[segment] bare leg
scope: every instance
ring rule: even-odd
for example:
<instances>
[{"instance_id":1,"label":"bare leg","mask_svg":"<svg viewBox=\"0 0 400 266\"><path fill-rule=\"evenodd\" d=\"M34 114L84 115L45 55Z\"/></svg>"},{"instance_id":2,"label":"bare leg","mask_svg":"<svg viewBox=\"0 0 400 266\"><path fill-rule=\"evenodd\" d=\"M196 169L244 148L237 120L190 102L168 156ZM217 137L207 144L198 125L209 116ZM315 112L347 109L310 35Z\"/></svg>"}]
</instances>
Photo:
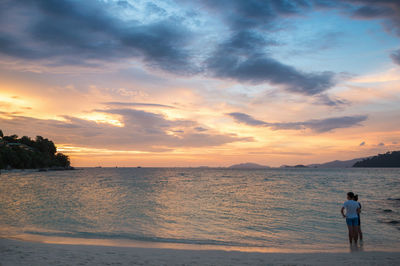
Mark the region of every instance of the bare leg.
<instances>
[{"instance_id":1,"label":"bare leg","mask_svg":"<svg viewBox=\"0 0 400 266\"><path fill-rule=\"evenodd\" d=\"M353 230L353 226L348 225L348 232L349 240L350 244L352 244L353 234L354 236Z\"/></svg>"},{"instance_id":2,"label":"bare leg","mask_svg":"<svg viewBox=\"0 0 400 266\"><path fill-rule=\"evenodd\" d=\"M358 238L358 234L359 226L353 226L353 233L355 244L357 244Z\"/></svg>"},{"instance_id":3,"label":"bare leg","mask_svg":"<svg viewBox=\"0 0 400 266\"><path fill-rule=\"evenodd\" d=\"M362 236L361 226L358 227L358 232L360 240L361 242L363 239L363 234Z\"/></svg>"}]
</instances>

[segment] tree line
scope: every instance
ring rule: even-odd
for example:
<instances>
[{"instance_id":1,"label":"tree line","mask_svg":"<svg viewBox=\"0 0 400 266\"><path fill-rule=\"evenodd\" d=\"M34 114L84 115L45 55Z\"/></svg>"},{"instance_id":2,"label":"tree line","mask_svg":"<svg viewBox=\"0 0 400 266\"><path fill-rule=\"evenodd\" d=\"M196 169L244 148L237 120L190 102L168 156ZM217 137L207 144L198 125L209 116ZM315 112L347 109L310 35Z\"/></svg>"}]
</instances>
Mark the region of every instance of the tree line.
<instances>
[{"instance_id":1,"label":"tree line","mask_svg":"<svg viewBox=\"0 0 400 266\"><path fill-rule=\"evenodd\" d=\"M364 159L361 161L354 164L353 167L400 167L400 151L391 151L393 152L388 152L384 154L379 154L379 155Z\"/></svg>"},{"instance_id":2,"label":"tree line","mask_svg":"<svg viewBox=\"0 0 400 266\"><path fill-rule=\"evenodd\" d=\"M24 136L20 138L16 135L4 136L2 130L0 130L0 169L27 169L50 168L70 168L70 162L69 157L61 153L57 153L57 149L54 143L50 140L41 136L37 136L35 140L31 139L30 137Z\"/></svg>"}]
</instances>

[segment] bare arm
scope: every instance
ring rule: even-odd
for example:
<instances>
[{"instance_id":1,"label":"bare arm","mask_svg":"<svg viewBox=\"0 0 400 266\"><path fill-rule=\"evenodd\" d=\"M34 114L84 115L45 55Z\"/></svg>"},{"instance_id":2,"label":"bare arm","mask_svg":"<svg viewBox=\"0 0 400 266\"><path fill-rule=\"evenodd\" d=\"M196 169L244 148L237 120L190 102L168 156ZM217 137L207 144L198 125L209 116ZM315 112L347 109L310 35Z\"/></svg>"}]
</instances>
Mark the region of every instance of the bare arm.
<instances>
[{"instance_id":1,"label":"bare arm","mask_svg":"<svg viewBox=\"0 0 400 266\"><path fill-rule=\"evenodd\" d=\"M346 216L344 213L344 209L346 208L342 207L341 209L341 213L344 219Z\"/></svg>"}]
</instances>

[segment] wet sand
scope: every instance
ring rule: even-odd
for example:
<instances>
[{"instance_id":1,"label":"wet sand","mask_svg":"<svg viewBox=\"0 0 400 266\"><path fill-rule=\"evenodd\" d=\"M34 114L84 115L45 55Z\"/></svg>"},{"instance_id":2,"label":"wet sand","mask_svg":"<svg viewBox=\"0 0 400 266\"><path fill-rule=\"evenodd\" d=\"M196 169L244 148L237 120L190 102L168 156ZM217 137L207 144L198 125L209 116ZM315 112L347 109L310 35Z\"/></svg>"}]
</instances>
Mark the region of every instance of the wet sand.
<instances>
[{"instance_id":1,"label":"wet sand","mask_svg":"<svg viewBox=\"0 0 400 266\"><path fill-rule=\"evenodd\" d=\"M294 249L293 253L270 253L212 250L191 250L159 248L121 247L86 245L53 244L15 240L2 238L0 241L0 266L28 265L400 265L400 252L391 252L361 251L357 249L348 252L336 253L297 253Z\"/></svg>"}]
</instances>

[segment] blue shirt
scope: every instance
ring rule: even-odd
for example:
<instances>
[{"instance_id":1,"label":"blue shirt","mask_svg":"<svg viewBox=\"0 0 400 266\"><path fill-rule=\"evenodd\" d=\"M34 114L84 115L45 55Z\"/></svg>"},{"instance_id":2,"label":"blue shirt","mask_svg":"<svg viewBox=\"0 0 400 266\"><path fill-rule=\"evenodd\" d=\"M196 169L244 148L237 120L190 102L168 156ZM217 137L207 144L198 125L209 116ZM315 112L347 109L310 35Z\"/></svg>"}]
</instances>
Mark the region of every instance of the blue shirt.
<instances>
[{"instance_id":1,"label":"blue shirt","mask_svg":"<svg viewBox=\"0 0 400 266\"><path fill-rule=\"evenodd\" d=\"M353 200L347 200L343 205L343 206L346 210L346 218L358 218L357 208L359 208L359 203Z\"/></svg>"}]
</instances>

